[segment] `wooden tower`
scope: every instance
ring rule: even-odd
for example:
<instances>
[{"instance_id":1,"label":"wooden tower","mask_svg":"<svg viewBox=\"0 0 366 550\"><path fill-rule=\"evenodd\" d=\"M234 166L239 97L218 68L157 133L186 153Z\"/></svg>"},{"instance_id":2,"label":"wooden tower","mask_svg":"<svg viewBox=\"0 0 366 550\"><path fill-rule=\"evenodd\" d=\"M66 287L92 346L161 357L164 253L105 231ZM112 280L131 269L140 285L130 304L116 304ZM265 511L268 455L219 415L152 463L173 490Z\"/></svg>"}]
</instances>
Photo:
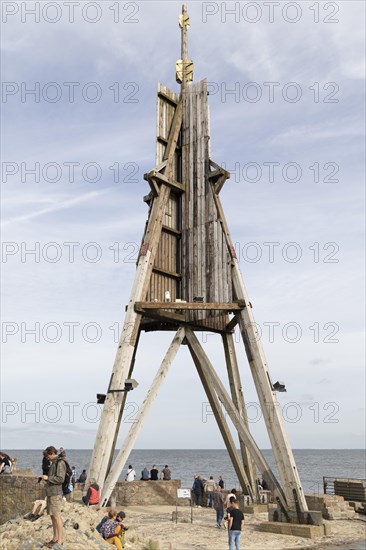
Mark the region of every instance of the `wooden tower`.
<instances>
[{"instance_id":1,"label":"wooden tower","mask_svg":"<svg viewBox=\"0 0 366 550\"><path fill-rule=\"evenodd\" d=\"M272 489L282 511L287 518L295 517L300 521L307 507L291 448L287 439L282 418L247 294L220 200L219 194L229 174L210 159L210 138L206 80L193 84L193 63L188 59L187 36L189 17L184 6L179 21L182 37L181 57L176 66L177 80L181 85L180 93L175 93L159 83L157 97L156 167L145 176L151 191L145 198L149 211L138 259L136 273L96 439L89 470L89 479L94 477L102 488L102 505L106 504L127 460L150 407L181 344L187 344L244 493L257 501L256 468L260 471ZM127 395L134 366L136 353L141 331L174 330L175 335L134 422L113 465L112 460ZM232 334L238 324L280 476L277 480L249 431L239 369ZM230 389L228 393L196 336L196 331L212 331L221 334L226 361ZM239 454L223 409L227 413L240 441Z\"/></svg>"}]
</instances>

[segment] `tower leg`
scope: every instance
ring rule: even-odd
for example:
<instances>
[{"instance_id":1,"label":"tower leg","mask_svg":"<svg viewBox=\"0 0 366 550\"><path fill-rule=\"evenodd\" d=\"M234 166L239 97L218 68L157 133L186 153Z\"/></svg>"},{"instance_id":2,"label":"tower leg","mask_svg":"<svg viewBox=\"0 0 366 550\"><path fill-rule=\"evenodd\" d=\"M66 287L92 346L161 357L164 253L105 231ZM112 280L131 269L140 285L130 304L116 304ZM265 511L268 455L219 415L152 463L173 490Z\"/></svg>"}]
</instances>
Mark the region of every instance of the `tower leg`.
<instances>
[{"instance_id":1,"label":"tower leg","mask_svg":"<svg viewBox=\"0 0 366 550\"><path fill-rule=\"evenodd\" d=\"M133 447L147 415L158 393L159 388L164 380L171 365L185 336L184 328L180 327L172 341L158 371L155 376L150 388L142 404L130 429L107 477L102 491L101 500L102 507L106 505L122 471Z\"/></svg>"},{"instance_id":2,"label":"tower leg","mask_svg":"<svg viewBox=\"0 0 366 550\"><path fill-rule=\"evenodd\" d=\"M240 376L235 348L234 339L232 334L223 333L222 337L224 348L230 387L232 399L234 404L238 411L241 420L249 430L248 422ZM255 465L252 458L249 453L242 438L239 437L240 446L242 458L247 477L252 489L252 494L257 496L258 491L256 481L256 474Z\"/></svg>"},{"instance_id":3,"label":"tower leg","mask_svg":"<svg viewBox=\"0 0 366 550\"><path fill-rule=\"evenodd\" d=\"M119 411L119 415L117 420L116 425L113 442L112 444L109 461L106 473L107 476L111 467L116 446L119 433L124 411L127 398L128 392L124 392L123 394L121 406ZM136 342L133 356L128 374L128 379L132 378L137 349L141 331L139 331Z\"/></svg>"},{"instance_id":4,"label":"tower leg","mask_svg":"<svg viewBox=\"0 0 366 550\"><path fill-rule=\"evenodd\" d=\"M254 495L244 467L239 458L234 440L232 436L220 403L214 389L210 375L210 374L202 363L197 352L190 342L187 342L194 362L214 415L224 441L232 463L240 484L245 494L249 494L253 500Z\"/></svg>"},{"instance_id":5,"label":"tower leg","mask_svg":"<svg viewBox=\"0 0 366 550\"><path fill-rule=\"evenodd\" d=\"M274 492L284 510L288 510L288 504L283 491L271 469L246 426L240 420L238 413L233 404L225 388L210 362L202 347L194 333L190 328L186 327L186 340L193 356L196 356L202 367L210 378L218 398L221 402L230 416L231 420L239 435L245 443L258 468L265 477L269 479L274 488Z\"/></svg>"},{"instance_id":6,"label":"tower leg","mask_svg":"<svg viewBox=\"0 0 366 550\"><path fill-rule=\"evenodd\" d=\"M249 364L261 407L262 412L282 483L290 508L294 511L306 512L308 509L292 451L288 439L277 399L273 389L265 356L259 336L257 332L251 305L242 278L239 265L231 239L227 224L219 197L215 193L214 196L218 216L222 225L228 248L231 254L233 290L237 299L245 302L246 306L239 314L239 323Z\"/></svg>"}]
</instances>

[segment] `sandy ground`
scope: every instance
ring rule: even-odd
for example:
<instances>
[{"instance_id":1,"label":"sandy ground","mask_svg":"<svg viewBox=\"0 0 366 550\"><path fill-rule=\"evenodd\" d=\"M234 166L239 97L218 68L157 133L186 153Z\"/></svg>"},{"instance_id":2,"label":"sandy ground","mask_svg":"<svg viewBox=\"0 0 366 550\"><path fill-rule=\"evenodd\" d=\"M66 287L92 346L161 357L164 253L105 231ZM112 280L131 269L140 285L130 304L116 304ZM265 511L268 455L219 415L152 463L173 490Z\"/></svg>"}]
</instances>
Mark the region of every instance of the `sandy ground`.
<instances>
[{"instance_id":1,"label":"sandy ground","mask_svg":"<svg viewBox=\"0 0 366 550\"><path fill-rule=\"evenodd\" d=\"M176 508L171 506L135 506L125 508L126 517L125 524L129 526L127 533L125 549L138 550L228 550L227 531L223 529L218 529L215 523L215 512L211 509L193 509L193 525L190 521L190 507L179 507L179 522L172 521L172 513ZM355 519L324 522L331 528L332 534L315 540L296 537L265 533L258 531L258 524L267 519L267 514L260 514L256 516L246 515L245 526L241 538L242 542L241 547L246 550L278 550L327 547L366 539L366 522L364 516L355 515ZM65 502L63 508L63 517L65 524L65 542L64 547L68 550L100 550L110 548L95 530L95 526L105 514L105 510L97 510L85 507L79 504ZM0 547L5 550L31 550L42 547L42 543L49 541L52 536L51 522L49 517L45 516L33 523L22 519L14 520L3 525L0 530ZM73 527L74 523L80 524L78 530Z\"/></svg>"}]
</instances>

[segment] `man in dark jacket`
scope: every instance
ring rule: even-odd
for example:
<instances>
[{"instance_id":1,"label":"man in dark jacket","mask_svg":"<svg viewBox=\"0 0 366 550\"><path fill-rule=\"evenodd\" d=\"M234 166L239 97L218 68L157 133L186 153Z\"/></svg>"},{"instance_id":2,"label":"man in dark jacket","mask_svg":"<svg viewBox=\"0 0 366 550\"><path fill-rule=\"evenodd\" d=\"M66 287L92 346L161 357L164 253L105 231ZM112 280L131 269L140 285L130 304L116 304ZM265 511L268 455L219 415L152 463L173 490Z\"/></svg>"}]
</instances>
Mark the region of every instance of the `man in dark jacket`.
<instances>
[{"instance_id":1,"label":"man in dark jacket","mask_svg":"<svg viewBox=\"0 0 366 550\"><path fill-rule=\"evenodd\" d=\"M85 482L87 478L87 474L85 469L83 469L78 480L79 483L83 483Z\"/></svg>"},{"instance_id":2,"label":"man in dark jacket","mask_svg":"<svg viewBox=\"0 0 366 550\"><path fill-rule=\"evenodd\" d=\"M204 486L200 476L196 476L192 487L192 490L195 496L195 503L196 507L201 507L201 499L203 495L204 491Z\"/></svg>"},{"instance_id":3,"label":"man in dark jacket","mask_svg":"<svg viewBox=\"0 0 366 550\"><path fill-rule=\"evenodd\" d=\"M56 448L52 446L46 448L44 454L51 462L48 475L43 475L40 477L46 481L47 511L51 518L53 530L53 539L45 545L51 549L56 544L63 544L63 521L61 515L61 507L62 499L61 495L62 491L62 485L64 481L66 472L66 466L64 461L58 457L58 453Z\"/></svg>"}]
</instances>

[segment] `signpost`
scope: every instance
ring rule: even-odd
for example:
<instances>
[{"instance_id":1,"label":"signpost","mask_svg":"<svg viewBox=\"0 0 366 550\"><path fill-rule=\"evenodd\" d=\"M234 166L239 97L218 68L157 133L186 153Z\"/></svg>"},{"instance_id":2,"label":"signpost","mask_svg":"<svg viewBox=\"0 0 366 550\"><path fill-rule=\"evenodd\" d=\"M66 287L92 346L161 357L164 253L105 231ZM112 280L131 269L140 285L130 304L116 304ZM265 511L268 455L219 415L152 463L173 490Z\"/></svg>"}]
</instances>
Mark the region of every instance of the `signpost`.
<instances>
[{"instance_id":1,"label":"signpost","mask_svg":"<svg viewBox=\"0 0 366 550\"><path fill-rule=\"evenodd\" d=\"M176 509L176 523L178 523L178 499L183 498L188 498L190 502L191 512L191 523L193 523L193 510L192 505L191 490L189 489L177 489Z\"/></svg>"}]
</instances>

